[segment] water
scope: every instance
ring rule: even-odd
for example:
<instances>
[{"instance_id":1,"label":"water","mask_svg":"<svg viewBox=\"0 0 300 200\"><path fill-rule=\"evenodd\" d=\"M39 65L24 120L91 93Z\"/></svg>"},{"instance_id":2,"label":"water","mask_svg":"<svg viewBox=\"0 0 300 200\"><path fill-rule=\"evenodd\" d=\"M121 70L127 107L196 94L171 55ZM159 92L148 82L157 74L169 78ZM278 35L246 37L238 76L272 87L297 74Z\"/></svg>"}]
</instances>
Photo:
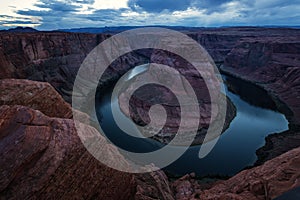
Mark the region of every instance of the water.
<instances>
[{"instance_id":1,"label":"water","mask_svg":"<svg viewBox=\"0 0 300 200\"><path fill-rule=\"evenodd\" d=\"M288 130L288 122L284 115L265 106L267 101L271 101L267 97L260 94L251 99L248 103L246 98L240 96L229 91L225 85L226 94L237 108L237 114L226 131L221 136L214 148L205 158L199 160L198 155L200 149L200 145L190 147L180 159L164 169L173 175L183 175L189 173L194 172L199 176L217 175L226 176L235 174L244 168L254 163L257 158L255 153L257 149L264 145L266 136L273 133ZM164 146L158 142L150 139L141 139L130 136L123 132L114 122L111 110L111 97L112 87L103 94L96 105L96 109L101 117L100 122L102 128L112 142L118 146L127 150L137 152L146 152L156 150ZM136 75L145 71L145 67L140 67L132 70L126 79L129 79ZM130 120L119 110L123 123L133 129L131 131L136 131ZM247 90L250 93L256 94L257 87L248 87ZM112 105L119 108L117 99L113 99ZM263 102L262 106L258 106L261 99ZM235 84L233 79L230 84ZM243 91L248 86L244 86ZM267 105L272 105L272 101Z\"/></svg>"}]
</instances>

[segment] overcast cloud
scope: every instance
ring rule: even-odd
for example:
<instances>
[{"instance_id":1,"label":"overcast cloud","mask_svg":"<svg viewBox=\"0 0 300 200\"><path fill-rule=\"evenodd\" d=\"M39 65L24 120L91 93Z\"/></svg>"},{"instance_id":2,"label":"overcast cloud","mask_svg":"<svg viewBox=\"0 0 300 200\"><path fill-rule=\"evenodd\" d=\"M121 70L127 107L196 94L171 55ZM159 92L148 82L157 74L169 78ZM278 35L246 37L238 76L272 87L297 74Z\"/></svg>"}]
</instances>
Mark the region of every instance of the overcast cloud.
<instances>
[{"instance_id":1,"label":"overcast cloud","mask_svg":"<svg viewBox=\"0 0 300 200\"><path fill-rule=\"evenodd\" d=\"M0 12L10 10L10 12L0 13L0 28L6 28L19 25L30 26L43 30L69 28L92 27L102 26L143 25L169 25L192 26L229 26L242 25L246 26L251 25L288 25L292 26L299 25L300 19L300 0L254 0L250 1L242 0L239 1L235 0L31 0L29 5L17 6L13 4L16 1L2 0L5 2L0 5Z\"/></svg>"}]
</instances>

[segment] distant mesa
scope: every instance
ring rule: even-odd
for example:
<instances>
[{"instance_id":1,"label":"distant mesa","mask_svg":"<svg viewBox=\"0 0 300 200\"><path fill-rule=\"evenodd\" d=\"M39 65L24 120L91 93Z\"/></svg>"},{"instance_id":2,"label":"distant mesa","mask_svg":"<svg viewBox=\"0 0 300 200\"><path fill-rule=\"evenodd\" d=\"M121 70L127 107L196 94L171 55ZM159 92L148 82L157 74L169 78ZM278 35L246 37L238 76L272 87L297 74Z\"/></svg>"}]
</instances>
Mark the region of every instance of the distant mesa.
<instances>
[{"instance_id":1,"label":"distant mesa","mask_svg":"<svg viewBox=\"0 0 300 200\"><path fill-rule=\"evenodd\" d=\"M39 32L39 31L33 28L29 27L15 27L17 28L13 28L6 30L2 31L2 32L6 32L21 33L28 33Z\"/></svg>"}]
</instances>

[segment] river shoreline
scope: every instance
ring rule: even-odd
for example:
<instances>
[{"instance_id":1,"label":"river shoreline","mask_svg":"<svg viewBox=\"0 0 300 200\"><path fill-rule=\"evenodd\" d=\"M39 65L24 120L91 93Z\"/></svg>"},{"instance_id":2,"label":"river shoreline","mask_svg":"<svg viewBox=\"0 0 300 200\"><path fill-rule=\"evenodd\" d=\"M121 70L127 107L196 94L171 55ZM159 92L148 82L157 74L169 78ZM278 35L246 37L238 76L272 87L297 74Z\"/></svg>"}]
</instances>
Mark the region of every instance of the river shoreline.
<instances>
[{"instance_id":1,"label":"river shoreline","mask_svg":"<svg viewBox=\"0 0 300 200\"><path fill-rule=\"evenodd\" d=\"M300 142L300 126L292 123L293 111L289 107L289 106L282 101L274 94L266 89L262 84L258 84L253 81L247 79L243 77L239 77L239 76L223 68L223 65L219 65L219 69L221 73L235 78L250 84L254 85L268 93L268 94L272 99L274 101L279 112L283 113L289 121L289 130L277 133L272 133L265 138L265 144L261 148L257 149L256 153L258 158L256 162L251 166L247 167L247 169L264 164L265 162L293 149L299 147Z\"/></svg>"}]
</instances>

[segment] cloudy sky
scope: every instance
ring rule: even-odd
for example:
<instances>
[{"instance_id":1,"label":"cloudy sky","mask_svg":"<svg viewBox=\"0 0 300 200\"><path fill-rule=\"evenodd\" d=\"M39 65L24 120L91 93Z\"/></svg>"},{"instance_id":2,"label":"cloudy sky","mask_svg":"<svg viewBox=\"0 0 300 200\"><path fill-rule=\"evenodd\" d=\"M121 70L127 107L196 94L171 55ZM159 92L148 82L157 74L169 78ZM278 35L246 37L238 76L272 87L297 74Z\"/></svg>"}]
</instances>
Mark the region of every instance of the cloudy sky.
<instances>
[{"instance_id":1,"label":"cloudy sky","mask_svg":"<svg viewBox=\"0 0 300 200\"><path fill-rule=\"evenodd\" d=\"M1 0L0 9L0 29L5 29L17 26L23 26L34 27L41 30L49 30L67 28L94 27L104 26L145 25L169 25L192 26L235 26L258 25L300 25L300 0Z\"/></svg>"}]
</instances>

